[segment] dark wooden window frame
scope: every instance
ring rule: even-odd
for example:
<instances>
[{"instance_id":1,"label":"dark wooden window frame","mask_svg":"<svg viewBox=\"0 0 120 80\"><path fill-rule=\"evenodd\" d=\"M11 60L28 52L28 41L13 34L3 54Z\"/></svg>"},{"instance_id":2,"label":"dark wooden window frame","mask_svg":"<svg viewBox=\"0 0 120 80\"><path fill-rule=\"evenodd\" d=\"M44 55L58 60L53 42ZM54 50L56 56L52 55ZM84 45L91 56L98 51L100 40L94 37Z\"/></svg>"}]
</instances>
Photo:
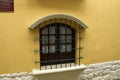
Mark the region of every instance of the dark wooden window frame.
<instances>
[{"instance_id":1,"label":"dark wooden window frame","mask_svg":"<svg viewBox=\"0 0 120 80\"><path fill-rule=\"evenodd\" d=\"M75 29L74 29L70 26L66 24L62 23L53 23L48 25L47 25L42 28L41 27L39 31L40 39L40 64L41 66L48 65L58 64L67 63L75 62L75 50L76 52L75 45L75 37L76 39L75 35L76 37L75 33ZM43 44L42 41L42 36L47 36L49 40L49 37L51 36L55 36L55 44L50 44L48 40L48 43L47 44ZM72 46L72 50L71 51L67 51L65 47L65 52L60 52L60 45L62 44L66 45L65 46L69 44L73 45ZM55 34L49 34L49 28L52 27L53 24L55 27ZM50 51L50 45L56 45L55 46L55 53L50 53L49 49ZM43 53L42 48L42 46L48 46L48 53ZM60 34L60 30L61 24L64 28L65 26L65 34ZM63 36L61 35L65 36L65 43L60 43L60 36ZM68 43L66 42L67 38L66 36L70 36L72 37L71 42L72 43ZM48 28L48 34L42 34L42 31L44 28ZM70 29L72 32L72 34L66 34L66 29Z\"/></svg>"}]
</instances>

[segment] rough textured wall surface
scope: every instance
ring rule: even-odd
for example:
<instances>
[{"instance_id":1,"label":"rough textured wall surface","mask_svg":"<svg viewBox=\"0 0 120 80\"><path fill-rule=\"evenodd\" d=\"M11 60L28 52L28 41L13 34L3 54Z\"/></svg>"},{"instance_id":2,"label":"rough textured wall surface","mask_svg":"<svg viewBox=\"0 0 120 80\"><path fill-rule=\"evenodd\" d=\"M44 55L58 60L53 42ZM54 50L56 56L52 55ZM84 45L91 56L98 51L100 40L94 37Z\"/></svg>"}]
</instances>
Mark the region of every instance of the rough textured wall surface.
<instances>
[{"instance_id":1,"label":"rough textured wall surface","mask_svg":"<svg viewBox=\"0 0 120 80\"><path fill-rule=\"evenodd\" d=\"M78 80L120 80L120 60L116 61L114 61L101 63L95 64L91 64L87 66L87 70L86 68L82 73L81 72L78 78ZM40 80L38 79L34 76L33 77L32 73L25 72L21 72L21 73L4 74L1 74L0 76L0 80Z\"/></svg>"},{"instance_id":2,"label":"rough textured wall surface","mask_svg":"<svg viewBox=\"0 0 120 80\"><path fill-rule=\"evenodd\" d=\"M87 69L84 70L83 73L82 72L79 76L79 80L120 80L120 60L116 61L114 61L102 63L88 65Z\"/></svg>"},{"instance_id":3,"label":"rough textured wall surface","mask_svg":"<svg viewBox=\"0 0 120 80\"><path fill-rule=\"evenodd\" d=\"M6 74L1 74L0 76L0 80L35 80L35 79L32 75L32 73L24 72L20 72L22 73L18 73Z\"/></svg>"}]
</instances>

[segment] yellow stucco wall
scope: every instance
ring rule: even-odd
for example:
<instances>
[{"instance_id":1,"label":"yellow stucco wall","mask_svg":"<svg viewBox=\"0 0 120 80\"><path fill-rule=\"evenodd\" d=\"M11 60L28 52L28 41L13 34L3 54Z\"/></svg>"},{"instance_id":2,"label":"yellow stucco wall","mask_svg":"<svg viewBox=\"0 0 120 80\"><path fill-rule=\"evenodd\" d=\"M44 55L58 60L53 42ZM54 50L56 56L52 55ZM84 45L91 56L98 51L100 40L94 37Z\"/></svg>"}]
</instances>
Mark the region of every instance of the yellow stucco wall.
<instances>
[{"instance_id":1,"label":"yellow stucco wall","mask_svg":"<svg viewBox=\"0 0 120 80\"><path fill-rule=\"evenodd\" d=\"M60 13L64 13L69 14L75 16L79 19L87 24L89 28L85 31L83 35L84 39L82 41L82 45L84 48L81 52L81 56L85 57L81 60L81 63L88 64L107 61L116 60L120 59L120 36L119 38L120 30L120 4L120 0L74 0L76 1L70 0L42 0L15 0L15 5L14 3L15 11L13 12L7 13L0 13L0 73L10 73L15 72L30 71L34 68L39 68L39 64L34 63L35 59L37 59L38 53L34 53L34 50L39 48L38 42L35 42L34 39L36 39L38 35L37 32L39 31L32 31L28 29L29 25L30 25L35 21L40 18L46 16L50 14Z\"/></svg>"}]
</instances>

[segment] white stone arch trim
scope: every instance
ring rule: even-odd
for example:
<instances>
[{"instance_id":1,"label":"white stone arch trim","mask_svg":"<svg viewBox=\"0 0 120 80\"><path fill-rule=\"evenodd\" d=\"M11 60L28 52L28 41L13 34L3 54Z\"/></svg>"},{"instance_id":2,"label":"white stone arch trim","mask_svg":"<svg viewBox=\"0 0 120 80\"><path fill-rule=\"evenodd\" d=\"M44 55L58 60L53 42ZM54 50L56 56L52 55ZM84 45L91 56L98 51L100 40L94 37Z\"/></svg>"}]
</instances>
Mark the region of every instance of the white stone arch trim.
<instances>
[{"instance_id":1,"label":"white stone arch trim","mask_svg":"<svg viewBox=\"0 0 120 80\"><path fill-rule=\"evenodd\" d=\"M29 29L35 29L39 24L44 22L45 21L49 20L50 19L59 18L63 18L74 21L75 22L81 25L81 27L85 29L86 28L88 28L88 26L82 22L82 21L75 17L67 14L53 14L49 15L39 19L31 24L29 27Z\"/></svg>"}]
</instances>

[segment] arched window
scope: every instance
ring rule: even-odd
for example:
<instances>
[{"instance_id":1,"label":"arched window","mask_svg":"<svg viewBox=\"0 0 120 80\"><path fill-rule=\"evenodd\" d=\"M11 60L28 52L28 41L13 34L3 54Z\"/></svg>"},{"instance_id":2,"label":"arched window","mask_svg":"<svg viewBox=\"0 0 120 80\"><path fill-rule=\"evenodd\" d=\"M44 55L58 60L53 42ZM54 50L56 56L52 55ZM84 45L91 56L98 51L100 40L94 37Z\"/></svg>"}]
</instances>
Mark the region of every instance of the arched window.
<instances>
[{"instance_id":1,"label":"arched window","mask_svg":"<svg viewBox=\"0 0 120 80\"><path fill-rule=\"evenodd\" d=\"M74 29L68 25L67 24L59 23L53 23L48 25L47 25L42 28L40 28L40 52L41 50L40 55L41 55L40 57L41 65L46 65L57 64L66 63L75 62L75 29Z\"/></svg>"},{"instance_id":2,"label":"arched window","mask_svg":"<svg viewBox=\"0 0 120 80\"><path fill-rule=\"evenodd\" d=\"M57 66L58 64L63 65L61 64L66 63L65 65L67 66L70 62L70 67L72 62L73 63L75 64L73 65L80 64L80 57L81 59L80 51L82 48L80 44L81 40L81 34L82 30L83 30L88 27L82 22L78 19L72 16L64 14L53 14L55 15L50 15L42 18L38 20L29 27L29 29L39 29L39 47L40 45L39 50L35 50L35 52L39 52L40 54L40 60L35 61L35 63L40 63L40 70L42 65L43 68L45 66L45 69L49 69L46 66L51 65L51 69L52 67L52 65L55 64L57 69Z\"/></svg>"}]
</instances>

